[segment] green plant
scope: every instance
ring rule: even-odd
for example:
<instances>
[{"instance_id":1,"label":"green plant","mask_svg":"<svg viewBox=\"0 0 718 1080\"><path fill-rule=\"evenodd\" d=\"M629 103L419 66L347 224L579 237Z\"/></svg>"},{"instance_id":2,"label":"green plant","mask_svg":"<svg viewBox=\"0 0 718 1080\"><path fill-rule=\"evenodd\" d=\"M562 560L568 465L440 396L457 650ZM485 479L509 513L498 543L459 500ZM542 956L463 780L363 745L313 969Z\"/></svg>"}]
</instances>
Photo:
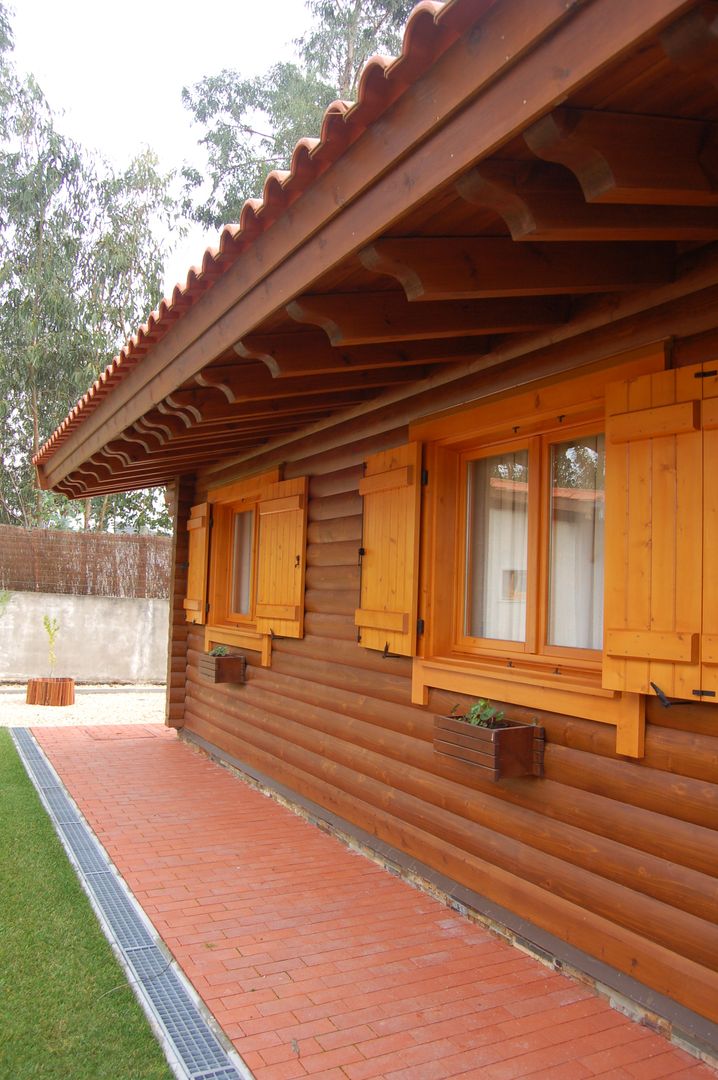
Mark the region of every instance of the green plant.
<instances>
[{"instance_id":1,"label":"green plant","mask_svg":"<svg viewBox=\"0 0 718 1080\"><path fill-rule=\"evenodd\" d=\"M217 657L218 656L225 656L229 655L229 648L225 645L220 644L215 646L210 650L209 655Z\"/></svg>"},{"instance_id":2,"label":"green plant","mask_svg":"<svg viewBox=\"0 0 718 1080\"><path fill-rule=\"evenodd\" d=\"M48 636L48 656L51 675L54 671L56 663L55 642L60 629L60 626L56 618L50 618L46 613L43 617L43 625Z\"/></svg>"},{"instance_id":3,"label":"green plant","mask_svg":"<svg viewBox=\"0 0 718 1080\"><path fill-rule=\"evenodd\" d=\"M478 699L464 711L460 713L461 706L457 704L452 708L450 715L472 726L477 726L491 729L503 726L504 713L485 699Z\"/></svg>"}]
</instances>

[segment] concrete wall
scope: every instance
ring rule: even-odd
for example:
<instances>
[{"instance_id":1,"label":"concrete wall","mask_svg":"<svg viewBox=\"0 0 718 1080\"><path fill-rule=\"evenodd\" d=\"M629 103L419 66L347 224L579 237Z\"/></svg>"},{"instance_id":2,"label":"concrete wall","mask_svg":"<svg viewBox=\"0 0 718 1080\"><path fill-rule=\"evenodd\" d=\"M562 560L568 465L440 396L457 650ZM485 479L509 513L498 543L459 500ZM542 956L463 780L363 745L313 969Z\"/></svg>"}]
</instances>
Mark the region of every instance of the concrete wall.
<instances>
[{"instance_id":1,"label":"concrete wall","mask_svg":"<svg viewBox=\"0 0 718 1080\"><path fill-rule=\"evenodd\" d=\"M48 659L48 639L43 624L43 615L56 619L60 627L56 642L57 663L53 674L88 682L165 682L168 644L168 600L65 595L30 592L13 592L9 603L0 617L0 680L18 680L50 674Z\"/></svg>"}]
</instances>

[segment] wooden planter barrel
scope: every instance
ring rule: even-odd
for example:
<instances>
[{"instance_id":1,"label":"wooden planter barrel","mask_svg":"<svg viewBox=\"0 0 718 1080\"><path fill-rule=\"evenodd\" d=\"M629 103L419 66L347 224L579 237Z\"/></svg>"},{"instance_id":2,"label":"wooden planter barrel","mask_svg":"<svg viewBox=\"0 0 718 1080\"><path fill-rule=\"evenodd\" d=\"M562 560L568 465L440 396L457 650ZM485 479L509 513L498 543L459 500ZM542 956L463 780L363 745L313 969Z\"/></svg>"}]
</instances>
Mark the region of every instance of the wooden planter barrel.
<instances>
[{"instance_id":1,"label":"wooden planter barrel","mask_svg":"<svg viewBox=\"0 0 718 1080\"><path fill-rule=\"evenodd\" d=\"M474 726L451 716L435 716L434 745L436 752L480 769L483 778L493 780L528 775L543 776L544 728L507 720L502 720L502 727L494 729Z\"/></svg>"},{"instance_id":2,"label":"wooden planter barrel","mask_svg":"<svg viewBox=\"0 0 718 1080\"><path fill-rule=\"evenodd\" d=\"M26 697L26 703L38 705L57 706L67 706L75 703L75 686L73 678L55 677L46 677L44 678L33 678L28 681Z\"/></svg>"},{"instance_id":3,"label":"wooden planter barrel","mask_svg":"<svg viewBox=\"0 0 718 1080\"><path fill-rule=\"evenodd\" d=\"M246 657L242 654L233 654L221 656L214 656L210 654L201 654L198 660L197 666L199 674L204 678L213 683L236 683L240 684L246 682Z\"/></svg>"}]
</instances>

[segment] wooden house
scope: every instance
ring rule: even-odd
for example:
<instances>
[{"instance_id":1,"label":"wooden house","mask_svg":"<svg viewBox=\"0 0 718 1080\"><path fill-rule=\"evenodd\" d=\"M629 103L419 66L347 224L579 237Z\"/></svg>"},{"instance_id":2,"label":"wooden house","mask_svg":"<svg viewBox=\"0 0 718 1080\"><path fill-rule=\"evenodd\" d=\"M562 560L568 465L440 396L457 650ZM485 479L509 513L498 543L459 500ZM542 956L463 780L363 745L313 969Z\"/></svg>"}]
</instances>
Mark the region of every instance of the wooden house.
<instances>
[{"instance_id":1,"label":"wooden house","mask_svg":"<svg viewBox=\"0 0 718 1080\"><path fill-rule=\"evenodd\" d=\"M665 0L423 0L409 19L401 57L367 65L356 103L330 106L319 139L297 145L289 172L270 175L262 195L134 337L36 456L39 483L75 498L151 485L173 485L176 521L167 723L419 872L547 954L584 971L704 1043L718 1040L718 4ZM435 730L435 715L486 697L514 719L536 724L528 766L481 769L478 752ZM219 643L247 659L232 672L205 657Z\"/></svg>"}]
</instances>

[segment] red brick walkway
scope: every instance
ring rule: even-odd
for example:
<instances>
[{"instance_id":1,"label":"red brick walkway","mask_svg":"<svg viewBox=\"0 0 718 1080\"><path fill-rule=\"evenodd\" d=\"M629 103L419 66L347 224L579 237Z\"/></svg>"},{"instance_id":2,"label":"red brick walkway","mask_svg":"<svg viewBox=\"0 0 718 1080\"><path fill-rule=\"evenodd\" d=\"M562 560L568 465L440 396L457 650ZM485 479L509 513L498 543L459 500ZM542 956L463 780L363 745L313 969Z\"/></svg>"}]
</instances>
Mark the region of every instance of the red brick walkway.
<instances>
[{"instance_id":1,"label":"red brick walkway","mask_svg":"<svg viewBox=\"0 0 718 1080\"><path fill-rule=\"evenodd\" d=\"M35 729L36 736L102 843L198 992L259 1080L283 1080L310 1075L318 1080L434 1080L457 1076L495 1080L524 1077L578 1080L582 1078L715 1080L716 1073L646 1028L627 1020L584 986L546 968L407 885L187 747L161 727Z\"/></svg>"}]
</instances>

